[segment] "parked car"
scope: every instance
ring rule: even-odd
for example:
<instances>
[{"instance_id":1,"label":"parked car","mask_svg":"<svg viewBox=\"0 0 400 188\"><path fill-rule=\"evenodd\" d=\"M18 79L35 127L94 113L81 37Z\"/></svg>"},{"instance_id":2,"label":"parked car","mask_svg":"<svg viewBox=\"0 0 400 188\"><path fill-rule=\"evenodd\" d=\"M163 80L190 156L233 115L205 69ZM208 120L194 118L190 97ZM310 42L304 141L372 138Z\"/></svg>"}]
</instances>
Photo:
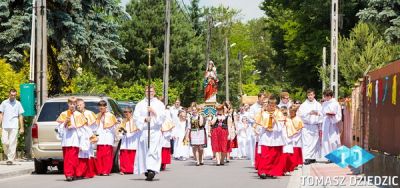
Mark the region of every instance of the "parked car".
<instances>
[{"instance_id":1,"label":"parked car","mask_svg":"<svg viewBox=\"0 0 400 188\"><path fill-rule=\"evenodd\" d=\"M131 110L135 110L136 103L131 101L119 101L117 102L119 107L122 109L126 108L127 107L133 109Z\"/></svg>"},{"instance_id":2,"label":"parked car","mask_svg":"<svg viewBox=\"0 0 400 188\"><path fill-rule=\"evenodd\" d=\"M38 174L43 174L47 172L49 166L56 166L61 173L63 170L63 159L61 141L57 136L55 129L59 124L55 121L62 112L68 109L67 101L70 96L64 96L60 97L49 98L42 106L35 118L32 127L32 154L34 161L35 172ZM90 110L97 114L98 110L97 103L101 100L106 100L108 111L112 113L121 121L123 117L123 113L114 99L108 97L96 96L75 96L83 99L85 102L86 109ZM113 171L118 171L118 152L118 141L114 145L114 164Z\"/></svg>"}]
</instances>

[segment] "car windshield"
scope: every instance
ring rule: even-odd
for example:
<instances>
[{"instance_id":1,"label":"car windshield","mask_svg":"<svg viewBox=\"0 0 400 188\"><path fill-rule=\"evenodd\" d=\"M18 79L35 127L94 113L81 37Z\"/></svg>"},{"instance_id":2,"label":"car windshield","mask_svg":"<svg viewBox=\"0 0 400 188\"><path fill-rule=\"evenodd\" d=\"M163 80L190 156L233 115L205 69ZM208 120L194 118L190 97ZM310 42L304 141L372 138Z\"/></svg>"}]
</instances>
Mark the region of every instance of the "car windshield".
<instances>
[{"instance_id":1,"label":"car windshield","mask_svg":"<svg viewBox=\"0 0 400 188\"><path fill-rule=\"evenodd\" d=\"M63 102L48 102L43 105L42 109L38 118L38 122L43 122L56 121L56 120L60 114L68 108L67 103ZM94 113L98 113L97 102L93 102L95 101L91 102L85 102L86 109L87 109L94 112Z\"/></svg>"}]
</instances>

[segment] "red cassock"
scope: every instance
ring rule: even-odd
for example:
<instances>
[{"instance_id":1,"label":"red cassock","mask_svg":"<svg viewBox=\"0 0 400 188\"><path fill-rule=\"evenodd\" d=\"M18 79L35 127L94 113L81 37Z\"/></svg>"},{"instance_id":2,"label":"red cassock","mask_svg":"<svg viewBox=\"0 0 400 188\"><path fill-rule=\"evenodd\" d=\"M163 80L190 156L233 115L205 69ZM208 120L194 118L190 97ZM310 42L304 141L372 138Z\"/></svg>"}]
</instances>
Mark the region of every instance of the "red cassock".
<instances>
[{"instance_id":1,"label":"red cassock","mask_svg":"<svg viewBox=\"0 0 400 188\"><path fill-rule=\"evenodd\" d=\"M64 175L67 177L74 177L76 176L76 172L79 162L78 158L79 148L77 147L63 147L62 150L63 148L64 171Z\"/></svg>"},{"instance_id":2,"label":"red cassock","mask_svg":"<svg viewBox=\"0 0 400 188\"><path fill-rule=\"evenodd\" d=\"M283 146L263 146L262 144L261 149L261 155L259 160L258 169L258 175L264 174L272 176L283 176L285 167L286 167L286 161L284 157L282 156Z\"/></svg>"},{"instance_id":3,"label":"red cassock","mask_svg":"<svg viewBox=\"0 0 400 188\"><path fill-rule=\"evenodd\" d=\"M294 147L293 159L294 157L293 161L295 161L296 165L296 166L304 164L303 163L303 159L302 148L300 147Z\"/></svg>"},{"instance_id":4,"label":"red cassock","mask_svg":"<svg viewBox=\"0 0 400 188\"><path fill-rule=\"evenodd\" d=\"M171 164L171 148L169 148L163 147L162 150L161 162L162 166L161 165L162 170L165 170L167 164Z\"/></svg>"},{"instance_id":5,"label":"red cassock","mask_svg":"<svg viewBox=\"0 0 400 188\"><path fill-rule=\"evenodd\" d=\"M132 174L134 170L134 164L136 152L136 150L128 150L122 149L124 150L120 150L120 171L127 174Z\"/></svg>"},{"instance_id":6,"label":"red cassock","mask_svg":"<svg viewBox=\"0 0 400 188\"><path fill-rule=\"evenodd\" d=\"M98 174L110 174L112 169L113 163L113 149L111 145L97 145L97 160L96 162L97 166L96 166Z\"/></svg>"}]
</instances>

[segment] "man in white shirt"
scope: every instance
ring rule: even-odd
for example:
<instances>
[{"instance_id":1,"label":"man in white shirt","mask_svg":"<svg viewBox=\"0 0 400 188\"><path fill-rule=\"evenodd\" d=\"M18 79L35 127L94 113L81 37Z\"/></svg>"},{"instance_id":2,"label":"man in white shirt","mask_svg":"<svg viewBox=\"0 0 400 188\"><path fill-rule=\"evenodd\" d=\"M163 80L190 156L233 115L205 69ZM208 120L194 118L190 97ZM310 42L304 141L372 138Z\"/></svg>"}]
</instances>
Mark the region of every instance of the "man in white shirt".
<instances>
[{"instance_id":1,"label":"man in white shirt","mask_svg":"<svg viewBox=\"0 0 400 188\"><path fill-rule=\"evenodd\" d=\"M12 165L15 158L18 134L23 134L24 130L23 121L23 116L24 110L20 102L16 100L17 92L15 89L11 89L9 93L9 98L1 103L0 108L0 130L2 134L1 139L3 146L4 151L7 157L7 165ZM18 130L19 127L19 132Z\"/></svg>"}]
</instances>

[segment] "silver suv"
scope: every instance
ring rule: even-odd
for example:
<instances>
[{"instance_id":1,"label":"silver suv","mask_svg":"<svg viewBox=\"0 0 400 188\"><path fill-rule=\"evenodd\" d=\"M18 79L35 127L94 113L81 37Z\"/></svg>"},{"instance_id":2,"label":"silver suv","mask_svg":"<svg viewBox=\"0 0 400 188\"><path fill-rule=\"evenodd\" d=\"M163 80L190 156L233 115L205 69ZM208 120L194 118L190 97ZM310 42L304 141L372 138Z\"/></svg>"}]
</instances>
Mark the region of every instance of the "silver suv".
<instances>
[{"instance_id":1,"label":"silver suv","mask_svg":"<svg viewBox=\"0 0 400 188\"><path fill-rule=\"evenodd\" d=\"M67 101L70 96L59 97L49 98L43 105L33 122L32 129L32 153L34 160L35 172L38 174L43 174L47 172L49 166L57 166L59 172L63 172L63 159L61 141L57 136L55 129L58 124L56 120L62 112L68 109ZM98 112L97 104L100 100L104 100L108 103L107 105L108 111L114 114L119 119L123 119L123 113L114 99L108 97L96 96L75 96L83 99L85 102L86 109L90 110L97 114ZM118 143L115 143L114 150L114 163L113 171L118 171L118 155L115 154L119 152L117 148Z\"/></svg>"}]
</instances>

